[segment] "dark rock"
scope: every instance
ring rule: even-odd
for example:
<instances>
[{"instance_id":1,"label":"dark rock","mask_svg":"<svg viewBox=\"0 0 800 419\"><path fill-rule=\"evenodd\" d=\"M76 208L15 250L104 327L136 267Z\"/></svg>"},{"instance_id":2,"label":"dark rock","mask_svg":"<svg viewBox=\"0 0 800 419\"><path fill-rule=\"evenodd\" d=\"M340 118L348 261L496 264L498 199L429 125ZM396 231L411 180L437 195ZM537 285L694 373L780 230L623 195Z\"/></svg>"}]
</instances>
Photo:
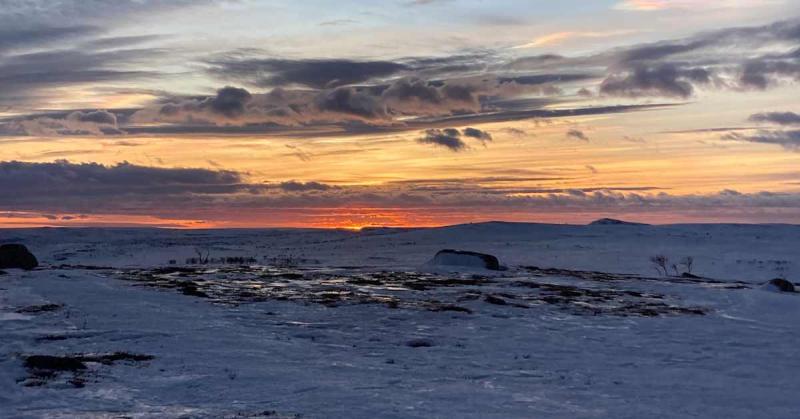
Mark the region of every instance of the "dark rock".
<instances>
[{"instance_id":1,"label":"dark rock","mask_svg":"<svg viewBox=\"0 0 800 419\"><path fill-rule=\"evenodd\" d=\"M204 298L209 298L209 295L204 292L200 290L196 284L190 281L186 281L181 283L178 285L182 293L185 295Z\"/></svg>"},{"instance_id":2,"label":"dark rock","mask_svg":"<svg viewBox=\"0 0 800 419\"><path fill-rule=\"evenodd\" d=\"M21 269L30 270L35 268L38 266L38 262L36 258L24 245L18 244L5 244L0 246L0 269Z\"/></svg>"},{"instance_id":3,"label":"dark rock","mask_svg":"<svg viewBox=\"0 0 800 419\"><path fill-rule=\"evenodd\" d=\"M65 381L75 387L84 387L87 381L85 376L93 374L86 363L98 363L104 365L112 365L118 362L132 363L152 360L154 357L149 355L135 354L123 352L115 352L107 354L79 354L62 356L42 355L32 355L25 358L24 365L30 375L23 382L23 386L43 386L49 381L57 379L64 374L73 375Z\"/></svg>"},{"instance_id":4,"label":"dark rock","mask_svg":"<svg viewBox=\"0 0 800 419\"><path fill-rule=\"evenodd\" d=\"M87 368L82 359L77 357L63 356L34 355L26 358L25 363L25 367L30 370L47 371L72 371L83 370Z\"/></svg>"},{"instance_id":5,"label":"dark rock","mask_svg":"<svg viewBox=\"0 0 800 419\"><path fill-rule=\"evenodd\" d=\"M31 306L23 307L15 311L18 313L27 314L35 314L55 311L59 310L63 308L63 304L44 304L42 305L35 305Z\"/></svg>"},{"instance_id":6,"label":"dark rock","mask_svg":"<svg viewBox=\"0 0 800 419\"><path fill-rule=\"evenodd\" d=\"M682 279L683 278L692 279L702 279L702 277L692 274L688 272L685 272L681 274Z\"/></svg>"},{"instance_id":7,"label":"dark rock","mask_svg":"<svg viewBox=\"0 0 800 419\"><path fill-rule=\"evenodd\" d=\"M472 310L468 309L468 308L450 304L438 304L440 305L435 305L430 308L429 307L429 311L440 312L444 312L448 311L453 312L461 312L469 314L472 314Z\"/></svg>"},{"instance_id":8,"label":"dark rock","mask_svg":"<svg viewBox=\"0 0 800 419\"><path fill-rule=\"evenodd\" d=\"M464 266L477 267L492 270L502 270L498 258L492 255L469 251L464 251L449 249L445 249L438 252L434 257L432 261L432 265L459 266Z\"/></svg>"},{"instance_id":9,"label":"dark rock","mask_svg":"<svg viewBox=\"0 0 800 419\"><path fill-rule=\"evenodd\" d=\"M406 341L406 346L408 346L414 348L426 347L430 347L434 346L433 342L431 340L422 338L417 338L419 339L413 339L407 342Z\"/></svg>"},{"instance_id":10,"label":"dark rock","mask_svg":"<svg viewBox=\"0 0 800 419\"><path fill-rule=\"evenodd\" d=\"M508 303L503 299L502 298L491 295L486 295L484 300L488 303L496 305L507 305Z\"/></svg>"},{"instance_id":11,"label":"dark rock","mask_svg":"<svg viewBox=\"0 0 800 419\"><path fill-rule=\"evenodd\" d=\"M766 287L770 287L777 290L781 292L796 292L795 286L789 281L785 279L780 278L776 278L769 281L765 284Z\"/></svg>"}]
</instances>

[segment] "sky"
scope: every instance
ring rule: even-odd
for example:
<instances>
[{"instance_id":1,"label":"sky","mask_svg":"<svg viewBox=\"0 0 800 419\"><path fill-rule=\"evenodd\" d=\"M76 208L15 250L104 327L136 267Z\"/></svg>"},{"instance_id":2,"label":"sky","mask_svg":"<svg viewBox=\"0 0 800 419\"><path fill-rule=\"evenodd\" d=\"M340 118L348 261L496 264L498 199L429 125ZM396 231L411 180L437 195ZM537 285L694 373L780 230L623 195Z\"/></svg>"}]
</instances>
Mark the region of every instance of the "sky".
<instances>
[{"instance_id":1,"label":"sky","mask_svg":"<svg viewBox=\"0 0 800 419\"><path fill-rule=\"evenodd\" d=\"M800 224L800 0L493 0L272 1L264 0L0 0L0 227L67 226L151 226L175 228L432 226L493 220L581 224L603 216L650 223L719 222Z\"/></svg>"}]
</instances>

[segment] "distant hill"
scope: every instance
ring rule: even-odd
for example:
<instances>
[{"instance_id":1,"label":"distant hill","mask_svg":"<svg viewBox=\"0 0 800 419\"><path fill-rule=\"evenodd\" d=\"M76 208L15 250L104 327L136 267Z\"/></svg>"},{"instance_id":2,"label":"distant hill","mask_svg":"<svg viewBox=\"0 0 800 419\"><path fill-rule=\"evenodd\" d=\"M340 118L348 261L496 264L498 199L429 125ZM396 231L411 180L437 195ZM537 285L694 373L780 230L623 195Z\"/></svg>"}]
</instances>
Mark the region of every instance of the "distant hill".
<instances>
[{"instance_id":1,"label":"distant hill","mask_svg":"<svg viewBox=\"0 0 800 419\"><path fill-rule=\"evenodd\" d=\"M637 225L641 226L644 225L648 225L648 224L632 222L609 218L602 218L589 223L589 225Z\"/></svg>"}]
</instances>

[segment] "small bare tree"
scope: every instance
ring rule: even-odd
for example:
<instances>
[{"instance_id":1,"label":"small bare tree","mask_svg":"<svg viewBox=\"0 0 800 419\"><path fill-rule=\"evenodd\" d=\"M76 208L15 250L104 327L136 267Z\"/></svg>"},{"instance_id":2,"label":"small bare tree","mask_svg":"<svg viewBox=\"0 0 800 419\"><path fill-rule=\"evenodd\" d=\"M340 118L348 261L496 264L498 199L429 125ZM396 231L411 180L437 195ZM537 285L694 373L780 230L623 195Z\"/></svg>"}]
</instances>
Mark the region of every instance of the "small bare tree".
<instances>
[{"instance_id":1,"label":"small bare tree","mask_svg":"<svg viewBox=\"0 0 800 419\"><path fill-rule=\"evenodd\" d=\"M671 266L671 267L673 271L675 276L679 276L681 275L679 270L678 265L673 263Z\"/></svg>"},{"instance_id":2,"label":"small bare tree","mask_svg":"<svg viewBox=\"0 0 800 419\"><path fill-rule=\"evenodd\" d=\"M199 247L195 247L195 252L198 256L198 263L204 265L209 263L210 252L211 251L206 249L205 251Z\"/></svg>"},{"instance_id":3,"label":"small bare tree","mask_svg":"<svg viewBox=\"0 0 800 419\"><path fill-rule=\"evenodd\" d=\"M669 260L665 255L655 255L650 257L650 260L655 266L656 271L660 274L663 274L664 276L668 276L668 272L667 268Z\"/></svg>"},{"instance_id":4,"label":"small bare tree","mask_svg":"<svg viewBox=\"0 0 800 419\"><path fill-rule=\"evenodd\" d=\"M694 262L694 258L690 256L687 256L680 261L681 265L684 266L687 273L692 274L692 271Z\"/></svg>"}]
</instances>

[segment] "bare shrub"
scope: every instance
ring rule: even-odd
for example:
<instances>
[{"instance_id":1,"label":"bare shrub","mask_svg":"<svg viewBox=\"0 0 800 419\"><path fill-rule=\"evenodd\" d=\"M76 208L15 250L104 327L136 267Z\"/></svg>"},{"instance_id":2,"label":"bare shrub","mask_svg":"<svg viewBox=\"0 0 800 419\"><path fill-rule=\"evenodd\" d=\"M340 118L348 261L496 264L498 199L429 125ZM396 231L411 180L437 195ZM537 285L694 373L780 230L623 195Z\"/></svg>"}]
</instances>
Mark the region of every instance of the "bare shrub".
<instances>
[{"instance_id":1,"label":"bare shrub","mask_svg":"<svg viewBox=\"0 0 800 419\"><path fill-rule=\"evenodd\" d=\"M655 255L650 257L650 262L654 264L656 271L664 276L668 276L668 272L667 268L669 261L668 257L664 255Z\"/></svg>"},{"instance_id":2,"label":"bare shrub","mask_svg":"<svg viewBox=\"0 0 800 419\"><path fill-rule=\"evenodd\" d=\"M195 252L198 256L197 258L198 264L200 264L205 265L209 263L210 251L211 250L198 248L195 248Z\"/></svg>"},{"instance_id":3,"label":"bare shrub","mask_svg":"<svg viewBox=\"0 0 800 419\"><path fill-rule=\"evenodd\" d=\"M688 256L686 257L685 257L681 260L680 265L684 267L686 272L692 275L692 271L694 263L694 259L692 256Z\"/></svg>"}]
</instances>

